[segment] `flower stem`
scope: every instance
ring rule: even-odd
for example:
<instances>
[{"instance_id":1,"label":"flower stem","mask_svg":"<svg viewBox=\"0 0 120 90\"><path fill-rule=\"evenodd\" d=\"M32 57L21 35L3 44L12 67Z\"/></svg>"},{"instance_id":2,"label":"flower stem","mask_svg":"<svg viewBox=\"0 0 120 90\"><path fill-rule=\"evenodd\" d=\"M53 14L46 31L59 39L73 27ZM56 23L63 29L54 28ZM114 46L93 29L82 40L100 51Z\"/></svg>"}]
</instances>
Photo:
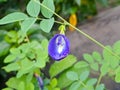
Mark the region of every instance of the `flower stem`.
<instances>
[{"instance_id":1,"label":"flower stem","mask_svg":"<svg viewBox=\"0 0 120 90\"><path fill-rule=\"evenodd\" d=\"M100 74L100 75L97 82L96 87L100 84L102 78L102 74Z\"/></svg>"},{"instance_id":2,"label":"flower stem","mask_svg":"<svg viewBox=\"0 0 120 90\"><path fill-rule=\"evenodd\" d=\"M41 6L45 8L51 12L64 22L65 24L70 26L75 29L79 32L90 40L94 42L94 43L98 45L104 49L105 49L110 53L120 60L120 58L117 54L113 53L110 49L106 48L104 45L93 38L92 37L81 30L77 28L68 22L63 18L59 15L46 6L41 3L39 3L39 2L35 0L35 1L41 5Z\"/></svg>"},{"instance_id":3,"label":"flower stem","mask_svg":"<svg viewBox=\"0 0 120 90\"><path fill-rule=\"evenodd\" d=\"M88 87L81 81L80 80L81 85L85 87L86 88Z\"/></svg>"}]
</instances>

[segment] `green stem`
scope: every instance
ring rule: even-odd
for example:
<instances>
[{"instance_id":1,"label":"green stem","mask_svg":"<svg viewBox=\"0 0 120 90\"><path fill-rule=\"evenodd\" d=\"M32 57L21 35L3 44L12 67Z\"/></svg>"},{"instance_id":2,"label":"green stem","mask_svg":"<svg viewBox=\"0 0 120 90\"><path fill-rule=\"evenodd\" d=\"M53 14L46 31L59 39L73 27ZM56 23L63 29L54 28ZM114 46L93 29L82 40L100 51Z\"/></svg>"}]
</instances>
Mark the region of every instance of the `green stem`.
<instances>
[{"instance_id":1,"label":"green stem","mask_svg":"<svg viewBox=\"0 0 120 90\"><path fill-rule=\"evenodd\" d=\"M25 41L29 43L30 41L27 35L24 37L26 37Z\"/></svg>"},{"instance_id":2,"label":"green stem","mask_svg":"<svg viewBox=\"0 0 120 90\"><path fill-rule=\"evenodd\" d=\"M97 81L96 88L100 83L102 78L102 74L101 73L98 79L98 83Z\"/></svg>"},{"instance_id":3,"label":"green stem","mask_svg":"<svg viewBox=\"0 0 120 90\"><path fill-rule=\"evenodd\" d=\"M88 87L81 81L80 80L81 85L82 85L86 88Z\"/></svg>"},{"instance_id":4,"label":"green stem","mask_svg":"<svg viewBox=\"0 0 120 90\"><path fill-rule=\"evenodd\" d=\"M63 25L64 23L57 21L53 21L56 23ZM37 17L38 20L43 20L43 18L41 18Z\"/></svg>"},{"instance_id":5,"label":"green stem","mask_svg":"<svg viewBox=\"0 0 120 90\"><path fill-rule=\"evenodd\" d=\"M55 14L53 15L55 15L65 23L65 24L70 26L75 29L83 35L98 45L104 49L106 49L106 50L117 58L120 59L120 57L114 53L109 49L104 46L104 45L93 38L92 37L81 30L77 28L68 22L63 18L59 15L53 11L52 10L41 3L39 3L39 2L35 0L36 2L40 4L40 5L48 10L53 13Z\"/></svg>"}]
</instances>

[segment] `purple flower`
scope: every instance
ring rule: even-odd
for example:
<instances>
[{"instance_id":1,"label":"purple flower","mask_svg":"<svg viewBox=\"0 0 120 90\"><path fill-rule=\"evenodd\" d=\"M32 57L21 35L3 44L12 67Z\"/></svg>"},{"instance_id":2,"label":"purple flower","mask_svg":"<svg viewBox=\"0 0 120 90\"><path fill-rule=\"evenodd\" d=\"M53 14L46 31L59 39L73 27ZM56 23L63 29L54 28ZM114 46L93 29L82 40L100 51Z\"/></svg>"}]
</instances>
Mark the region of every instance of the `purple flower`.
<instances>
[{"instance_id":1,"label":"purple flower","mask_svg":"<svg viewBox=\"0 0 120 90\"><path fill-rule=\"evenodd\" d=\"M44 85L43 84L42 78L41 77L37 77L38 82L39 86L41 89L42 90L43 90Z\"/></svg>"},{"instance_id":2,"label":"purple flower","mask_svg":"<svg viewBox=\"0 0 120 90\"><path fill-rule=\"evenodd\" d=\"M69 54L70 50L70 43L68 39L65 35L61 34L56 34L50 41L48 47L48 51L49 55L53 58L52 59L56 60L60 60L64 58Z\"/></svg>"},{"instance_id":3,"label":"purple flower","mask_svg":"<svg viewBox=\"0 0 120 90\"><path fill-rule=\"evenodd\" d=\"M39 86L41 89L42 90L43 90L44 86L42 78L36 73L34 74L37 79Z\"/></svg>"}]
</instances>

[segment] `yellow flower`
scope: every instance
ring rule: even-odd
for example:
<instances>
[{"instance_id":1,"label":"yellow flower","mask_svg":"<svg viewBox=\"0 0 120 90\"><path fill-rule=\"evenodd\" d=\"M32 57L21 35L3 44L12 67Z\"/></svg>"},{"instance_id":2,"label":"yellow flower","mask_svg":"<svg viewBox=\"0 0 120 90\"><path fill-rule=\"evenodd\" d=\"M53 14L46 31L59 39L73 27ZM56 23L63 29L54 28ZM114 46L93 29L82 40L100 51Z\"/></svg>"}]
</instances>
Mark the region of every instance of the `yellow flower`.
<instances>
[{"instance_id":1,"label":"yellow flower","mask_svg":"<svg viewBox=\"0 0 120 90\"><path fill-rule=\"evenodd\" d=\"M74 26L78 25L77 24L77 18L76 14L71 14L69 18L69 23L73 25ZM70 25L69 28L69 30L72 31L74 31L74 27L73 29Z\"/></svg>"}]
</instances>

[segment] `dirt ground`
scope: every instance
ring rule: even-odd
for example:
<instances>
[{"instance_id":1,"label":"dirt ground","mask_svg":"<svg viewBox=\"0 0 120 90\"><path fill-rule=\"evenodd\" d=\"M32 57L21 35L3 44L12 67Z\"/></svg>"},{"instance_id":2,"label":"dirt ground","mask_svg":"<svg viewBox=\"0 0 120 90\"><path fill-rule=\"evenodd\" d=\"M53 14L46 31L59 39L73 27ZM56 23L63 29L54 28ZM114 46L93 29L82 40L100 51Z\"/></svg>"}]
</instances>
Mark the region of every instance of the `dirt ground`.
<instances>
[{"instance_id":1,"label":"dirt ground","mask_svg":"<svg viewBox=\"0 0 120 90\"><path fill-rule=\"evenodd\" d=\"M83 25L78 26L78 28L82 30L84 32L88 34L98 41L105 45L113 45L116 41L120 40L120 6L116 7L111 9L105 10L101 12L95 18L87 23L86 23ZM77 31L73 31L75 32L67 32L67 35L70 40L71 44L71 53L75 55L78 59L82 59L83 52L84 53L92 53L93 51L97 51L102 52L103 49L99 46L97 45L93 42L88 39ZM104 79L106 80L102 80L106 83L107 90L120 90L120 84L117 84L108 78Z\"/></svg>"}]
</instances>

